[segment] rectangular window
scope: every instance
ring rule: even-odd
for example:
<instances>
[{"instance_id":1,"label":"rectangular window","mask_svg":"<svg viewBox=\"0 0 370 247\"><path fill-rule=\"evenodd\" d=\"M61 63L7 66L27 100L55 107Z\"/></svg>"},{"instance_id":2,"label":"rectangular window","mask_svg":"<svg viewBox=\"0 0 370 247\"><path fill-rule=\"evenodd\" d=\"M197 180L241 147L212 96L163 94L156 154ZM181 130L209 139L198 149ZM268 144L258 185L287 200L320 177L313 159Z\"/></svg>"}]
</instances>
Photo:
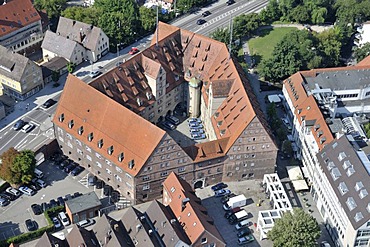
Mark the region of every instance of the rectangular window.
<instances>
[{"instance_id":1,"label":"rectangular window","mask_svg":"<svg viewBox=\"0 0 370 247\"><path fill-rule=\"evenodd\" d=\"M150 176L144 176L143 179L143 181L147 181L150 180Z\"/></svg>"},{"instance_id":2,"label":"rectangular window","mask_svg":"<svg viewBox=\"0 0 370 247\"><path fill-rule=\"evenodd\" d=\"M106 168L106 172L111 175L113 173L109 170L111 169Z\"/></svg>"},{"instance_id":3,"label":"rectangular window","mask_svg":"<svg viewBox=\"0 0 370 247\"><path fill-rule=\"evenodd\" d=\"M92 160L91 156L87 155L86 154L86 158L90 161L92 161Z\"/></svg>"},{"instance_id":4,"label":"rectangular window","mask_svg":"<svg viewBox=\"0 0 370 247\"><path fill-rule=\"evenodd\" d=\"M185 171L185 167L179 167L178 170L179 174L180 173Z\"/></svg>"},{"instance_id":5,"label":"rectangular window","mask_svg":"<svg viewBox=\"0 0 370 247\"><path fill-rule=\"evenodd\" d=\"M85 146L86 150L89 152L91 152L91 148L87 146Z\"/></svg>"},{"instance_id":6,"label":"rectangular window","mask_svg":"<svg viewBox=\"0 0 370 247\"><path fill-rule=\"evenodd\" d=\"M163 171L165 172L161 172L160 176L161 174L161 177L164 177L168 175L168 171Z\"/></svg>"},{"instance_id":7,"label":"rectangular window","mask_svg":"<svg viewBox=\"0 0 370 247\"><path fill-rule=\"evenodd\" d=\"M143 191L148 190L150 189L150 185L148 184L147 184L143 186Z\"/></svg>"},{"instance_id":8,"label":"rectangular window","mask_svg":"<svg viewBox=\"0 0 370 247\"><path fill-rule=\"evenodd\" d=\"M99 153L95 153L95 156L100 159L102 159L102 157Z\"/></svg>"},{"instance_id":9,"label":"rectangular window","mask_svg":"<svg viewBox=\"0 0 370 247\"><path fill-rule=\"evenodd\" d=\"M102 165L98 162L96 162L96 165L100 168L102 168Z\"/></svg>"},{"instance_id":10,"label":"rectangular window","mask_svg":"<svg viewBox=\"0 0 370 247\"><path fill-rule=\"evenodd\" d=\"M116 166L116 171L122 173L122 169Z\"/></svg>"},{"instance_id":11,"label":"rectangular window","mask_svg":"<svg viewBox=\"0 0 370 247\"><path fill-rule=\"evenodd\" d=\"M132 178L132 176L127 173L125 174L126 178L127 178L131 180Z\"/></svg>"}]
</instances>

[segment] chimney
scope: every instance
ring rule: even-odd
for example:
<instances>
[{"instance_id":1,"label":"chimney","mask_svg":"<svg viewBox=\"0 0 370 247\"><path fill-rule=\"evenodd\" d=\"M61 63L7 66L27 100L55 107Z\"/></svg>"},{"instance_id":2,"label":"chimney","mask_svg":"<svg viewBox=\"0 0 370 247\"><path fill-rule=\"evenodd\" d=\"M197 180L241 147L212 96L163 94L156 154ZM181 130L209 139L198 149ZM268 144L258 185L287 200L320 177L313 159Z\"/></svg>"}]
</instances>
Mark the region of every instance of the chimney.
<instances>
[{"instance_id":1,"label":"chimney","mask_svg":"<svg viewBox=\"0 0 370 247\"><path fill-rule=\"evenodd\" d=\"M114 230L117 231L119 230L119 224L117 223L115 224L114 225Z\"/></svg>"}]
</instances>

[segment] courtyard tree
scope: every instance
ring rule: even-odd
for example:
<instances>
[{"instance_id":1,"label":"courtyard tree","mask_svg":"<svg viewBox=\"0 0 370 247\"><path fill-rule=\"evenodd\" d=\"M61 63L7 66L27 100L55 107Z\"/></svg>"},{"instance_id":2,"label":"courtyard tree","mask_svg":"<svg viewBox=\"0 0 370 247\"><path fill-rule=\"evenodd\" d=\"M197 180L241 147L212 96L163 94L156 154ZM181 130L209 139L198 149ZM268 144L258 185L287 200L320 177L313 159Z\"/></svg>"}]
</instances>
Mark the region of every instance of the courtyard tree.
<instances>
[{"instance_id":1,"label":"courtyard tree","mask_svg":"<svg viewBox=\"0 0 370 247\"><path fill-rule=\"evenodd\" d=\"M361 48L357 48L355 51L355 56L357 60L357 62L361 61L362 60L366 57L370 55L370 43L368 42L369 43L365 43Z\"/></svg>"},{"instance_id":2,"label":"courtyard tree","mask_svg":"<svg viewBox=\"0 0 370 247\"><path fill-rule=\"evenodd\" d=\"M1 161L0 168L0 177L4 180L8 182L13 185L19 185L23 183L27 183L30 182L33 176L36 163L35 155L33 151L29 150L18 151L12 147L4 152L0 157Z\"/></svg>"},{"instance_id":3,"label":"courtyard tree","mask_svg":"<svg viewBox=\"0 0 370 247\"><path fill-rule=\"evenodd\" d=\"M285 247L295 247L293 246L307 247L316 246L318 240L321 234L320 228L315 218L307 213L301 208L294 208L292 212L285 212L281 219L276 220L274 226L271 231L268 232L268 238L272 240L274 246Z\"/></svg>"},{"instance_id":4,"label":"courtyard tree","mask_svg":"<svg viewBox=\"0 0 370 247\"><path fill-rule=\"evenodd\" d=\"M42 10L46 10L46 12L49 18L56 18L60 16L63 9L66 3L66 0L34 0L33 5L34 3L35 8L40 11Z\"/></svg>"}]
</instances>

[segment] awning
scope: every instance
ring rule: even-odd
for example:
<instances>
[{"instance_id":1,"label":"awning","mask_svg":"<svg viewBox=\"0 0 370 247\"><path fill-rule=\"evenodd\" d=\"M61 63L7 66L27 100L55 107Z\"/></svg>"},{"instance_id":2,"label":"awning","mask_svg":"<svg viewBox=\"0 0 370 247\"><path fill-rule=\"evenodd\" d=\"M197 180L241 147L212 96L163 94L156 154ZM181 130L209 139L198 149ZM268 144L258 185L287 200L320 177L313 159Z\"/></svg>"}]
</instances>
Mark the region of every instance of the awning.
<instances>
[{"instance_id":1,"label":"awning","mask_svg":"<svg viewBox=\"0 0 370 247\"><path fill-rule=\"evenodd\" d=\"M309 190L309 188L305 180L293 180L295 181L291 181L293 185L294 189L296 192L300 191L304 191Z\"/></svg>"},{"instance_id":2,"label":"awning","mask_svg":"<svg viewBox=\"0 0 370 247\"><path fill-rule=\"evenodd\" d=\"M300 167L298 166L286 166L286 167L288 174L289 177L292 183L295 190L295 191L299 191L308 190L309 188L305 180Z\"/></svg>"}]
</instances>

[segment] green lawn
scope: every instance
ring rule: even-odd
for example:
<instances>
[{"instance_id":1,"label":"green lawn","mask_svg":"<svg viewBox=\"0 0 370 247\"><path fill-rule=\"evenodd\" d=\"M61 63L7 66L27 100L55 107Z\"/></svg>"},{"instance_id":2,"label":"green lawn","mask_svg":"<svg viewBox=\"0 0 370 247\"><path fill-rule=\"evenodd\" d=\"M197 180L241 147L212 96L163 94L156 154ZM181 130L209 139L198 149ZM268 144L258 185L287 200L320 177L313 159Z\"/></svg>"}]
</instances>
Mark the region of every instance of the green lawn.
<instances>
[{"instance_id":1,"label":"green lawn","mask_svg":"<svg viewBox=\"0 0 370 247\"><path fill-rule=\"evenodd\" d=\"M269 29L261 30L259 33L258 37L250 39L248 42L251 54L254 55L255 61L257 65L262 59L262 58L266 59L270 58L273 50L276 45L285 35L286 34L296 29L297 28L291 27L280 27L282 28Z\"/></svg>"}]
</instances>

